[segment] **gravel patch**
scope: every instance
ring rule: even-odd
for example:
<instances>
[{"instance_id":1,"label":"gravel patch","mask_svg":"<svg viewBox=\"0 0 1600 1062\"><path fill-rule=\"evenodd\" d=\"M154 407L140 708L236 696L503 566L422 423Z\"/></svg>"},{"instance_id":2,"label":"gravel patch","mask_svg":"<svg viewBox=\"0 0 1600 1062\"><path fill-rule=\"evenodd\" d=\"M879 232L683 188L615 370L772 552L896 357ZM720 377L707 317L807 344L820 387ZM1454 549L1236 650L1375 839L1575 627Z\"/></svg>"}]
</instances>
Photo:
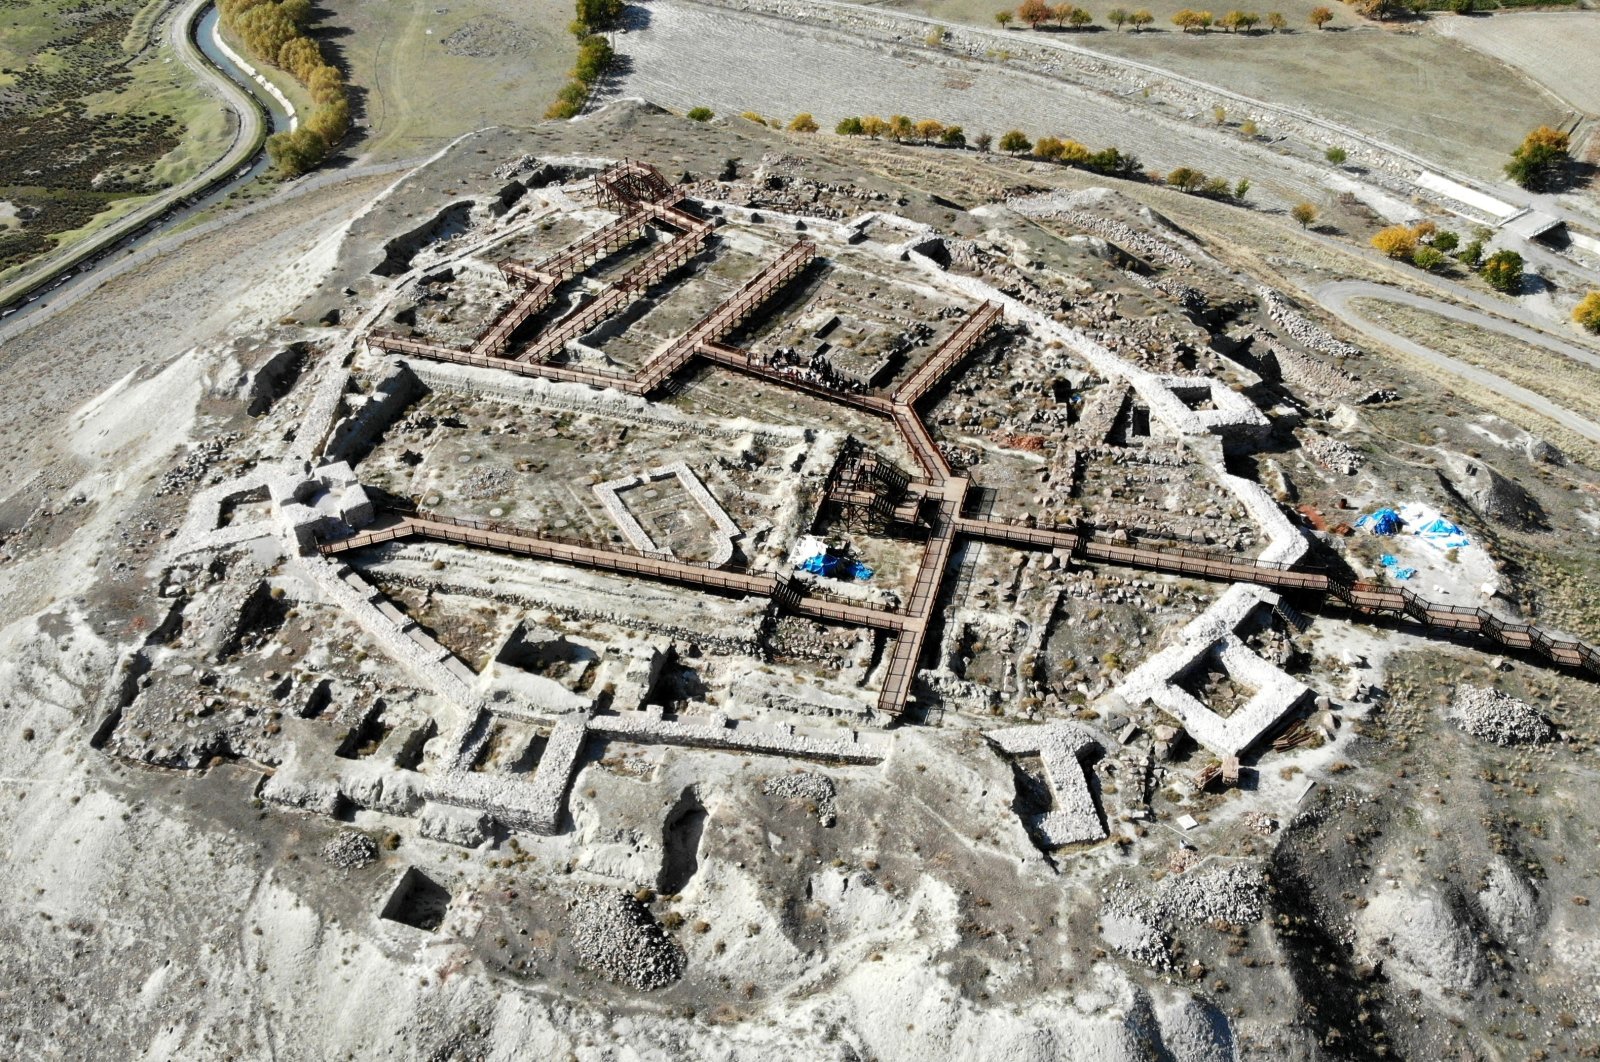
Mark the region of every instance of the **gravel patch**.
<instances>
[{"instance_id":1,"label":"gravel patch","mask_svg":"<svg viewBox=\"0 0 1600 1062\"><path fill-rule=\"evenodd\" d=\"M1491 688L1464 685L1457 688L1451 714L1458 726L1469 734L1503 747L1529 743L1542 743L1552 740L1557 732L1551 723L1532 706Z\"/></svg>"},{"instance_id":2,"label":"gravel patch","mask_svg":"<svg viewBox=\"0 0 1600 1062\"><path fill-rule=\"evenodd\" d=\"M582 964L617 984L642 991L662 988L678 980L683 974L684 955L675 943L669 939L644 906L627 892L597 887L583 892L571 906L568 929L574 951Z\"/></svg>"},{"instance_id":3,"label":"gravel patch","mask_svg":"<svg viewBox=\"0 0 1600 1062\"><path fill-rule=\"evenodd\" d=\"M823 775L810 772L797 772L768 779L762 788L765 794L793 801L806 803L816 814L820 823L827 828L836 823L836 789L831 779Z\"/></svg>"},{"instance_id":4,"label":"gravel patch","mask_svg":"<svg viewBox=\"0 0 1600 1062\"><path fill-rule=\"evenodd\" d=\"M345 831L336 836L323 847L324 858L333 865L341 869L350 870L360 869L373 863L378 859L379 853L377 844L367 835L352 831Z\"/></svg>"}]
</instances>

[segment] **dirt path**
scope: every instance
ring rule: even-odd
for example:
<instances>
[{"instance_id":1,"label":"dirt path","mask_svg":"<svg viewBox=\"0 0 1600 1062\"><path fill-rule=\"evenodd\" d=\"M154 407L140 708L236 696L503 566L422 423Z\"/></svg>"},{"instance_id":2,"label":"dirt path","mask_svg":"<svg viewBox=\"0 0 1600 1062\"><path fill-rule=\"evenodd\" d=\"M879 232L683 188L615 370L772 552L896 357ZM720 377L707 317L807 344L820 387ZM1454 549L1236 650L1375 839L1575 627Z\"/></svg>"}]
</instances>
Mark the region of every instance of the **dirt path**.
<instances>
[{"instance_id":1,"label":"dirt path","mask_svg":"<svg viewBox=\"0 0 1600 1062\"><path fill-rule=\"evenodd\" d=\"M1481 368L1440 353L1398 334L1362 315L1352 302L1356 299L1374 299L1408 306L1547 349L1600 369L1600 356L1536 330L1486 314L1366 281L1340 281L1321 285L1311 292L1320 305L1346 323L1374 339L1499 394L1574 431L1590 441L1600 443L1600 426L1541 395Z\"/></svg>"}]
</instances>

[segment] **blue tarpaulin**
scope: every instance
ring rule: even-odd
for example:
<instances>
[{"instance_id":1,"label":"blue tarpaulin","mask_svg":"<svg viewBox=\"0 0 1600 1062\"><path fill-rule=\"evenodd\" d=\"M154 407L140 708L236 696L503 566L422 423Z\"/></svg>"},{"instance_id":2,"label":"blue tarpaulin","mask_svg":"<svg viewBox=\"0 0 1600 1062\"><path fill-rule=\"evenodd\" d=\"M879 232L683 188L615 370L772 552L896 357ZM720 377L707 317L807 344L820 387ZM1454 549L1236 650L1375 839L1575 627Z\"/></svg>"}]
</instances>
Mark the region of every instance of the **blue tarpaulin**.
<instances>
[{"instance_id":1,"label":"blue tarpaulin","mask_svg":"<svg viewBox=\"0 0 1600 1062\"><path fill-rule=\"evenodd\" d=\"M859 562L827 554L819 554L808 559L801 564L802 570L818 575L843 580L868 580L875 574L871 568Z\"/></svg>"},{"instance_id":2,"label":"blue tarpaulin","mask_svg":"<svg viewBox=\"0 0 1600 1062\"><path fill-rule=\"evenodd\" d=\"M1381 535L1392 535L1397 534L1402 530L1403 522L1398 512L1390 508L1381 508L1370 514L1362 517L1357 521L1357 526L1367 528L1370 533Z\"/></svg>"}]
</instances>

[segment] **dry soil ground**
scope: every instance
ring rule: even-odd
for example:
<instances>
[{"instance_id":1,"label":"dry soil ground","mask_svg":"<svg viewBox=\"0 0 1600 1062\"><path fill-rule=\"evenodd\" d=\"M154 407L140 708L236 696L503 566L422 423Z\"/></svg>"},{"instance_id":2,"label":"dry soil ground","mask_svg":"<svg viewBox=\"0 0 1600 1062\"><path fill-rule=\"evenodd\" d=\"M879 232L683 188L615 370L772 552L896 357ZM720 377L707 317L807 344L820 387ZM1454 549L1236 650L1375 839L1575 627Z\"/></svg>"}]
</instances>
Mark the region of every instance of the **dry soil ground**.
<instances>
[{"instance_id":1,"label":"dry soil ground","mask_svg":"<svg viewBox=\"0 0 1600 1062\"><path fill-rule=\"evenodd\" d=\"M375 160L426 155L464 132L497 124L526 125L540 120L565 79L577 51L566 26L573 16L570 0L477 0L446 6L378 0L329 0L318 37L355 86L358 118L367 126L366 137L355 149Z\"/></svg>"},{"instance_id":2,"label":"dry soil ground","mask_svg":"<svg viewBox=\"0 0 1600 1062\"><path fill-rule=\"evenodd\" d=\"M1488 17L1440 19L1434 23L1437 32L1479 50L1514 67L1576 108L1593 115L1600 114L1600 57L1600 12L1506 12Z\"/></svg>"},{"instance_id":3,"label":"dry soil ground","mask_svg":"<svg viewBox=\"0 0 1600 1062\"><path fill-rule=\"evenodd\" d=\"M1210 130L1211 116L1156 124L1139 105L1115 101L996 63L966 62L923 48L882 49L856 41L842 34L675 0L658 0L646 9L648 25L617 39L628 66L615 91L644 98L679 111L706 105L723 117L749 111L786 121L800 110L812 113L826 128L851 115L903 113L961 125L970 137L985 130L996 136L1015 127L1035 136L1054 135L1076 139L1093 147L1115 146L1163 172L1187 164L1231 180L1252 179L1258 200L1283 207L1316 192L1323 174L1256 145L1241 145Z\"/></svg>"},{"instance_id":4,"label":"dry soil ground","mask_svg":"<svg viewBox=\"0 0 1600 1062\"><path fill-rule=\"evenodd\" d=\"M1411 25L1379 27L1332 3L1336 15L1329 31L1313 31L1306 19L1314 0L1241 5L1247 10L1283 12L1293 31L1282 35L1183 34L1170 24L1170 16L1182 7L1208 7L1219 15L1228 7L1159 0L1155 3L1086 5L1100 20L1112 6L1149 9L1158 19L1149 33L1112 32L1060 33L1059 38L1071 44L1139 60L1268 101L1312 111L1479 176L1497 178L1505 155L1534 124L1559 120L1564 109L1526 79L1484 55ZM911 0L895 6L933 17L991 27L998 0ZM1471 106L1463 106L1463 89L1471 85ZM1009 34L1022 39L1033 32L1014 28Z\"/></svg>"}]
</instances>

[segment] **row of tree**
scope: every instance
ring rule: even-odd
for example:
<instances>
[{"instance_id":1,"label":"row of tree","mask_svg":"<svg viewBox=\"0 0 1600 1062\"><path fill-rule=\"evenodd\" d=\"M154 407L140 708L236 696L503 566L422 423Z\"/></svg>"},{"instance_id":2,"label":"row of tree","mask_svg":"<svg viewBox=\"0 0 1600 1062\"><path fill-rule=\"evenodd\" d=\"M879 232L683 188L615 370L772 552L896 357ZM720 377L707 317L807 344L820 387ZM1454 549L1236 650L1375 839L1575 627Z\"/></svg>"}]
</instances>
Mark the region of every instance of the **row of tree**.
<instances>
[{"instance_id":1,"label":"row of tree","mask_svg":"<svg viewBox=\"0 0 1600 1062\"><path fill-rule=\"evenodd\" d=\"M1255 12L1232 10L1217 18L1211 12L1184 8L1172 16L1172 22L1186 33L1206 33L1215 25L1230 32L1254 33L1257 26L1263 24L1274 33L1286 30L1289 22L1281 12L1269 12L1264 18ZM1017 19L1036 30L1048 23L1080 30L1092 27L1095 18L1088 10L1069 3L1051 5L1044 0L1026 0L1016 10L1006 9L996 12L993 18L1002 26L1007 26ZM1129 10L1118 7L1108 12L1105 19L1120 31L1131 24L1135 33L1141 32L1156 20L1148 9ZM1319 30L1334 17L1331 8L1319 6L1310 11L1309 19Z\"/></svg>"},{"instance_id":2,"label":"row of tree","mask_svg":"<svg viewBox=\"0 0 1600 1062\"><path fill-rule=\"evenodd\" d=\"M578 56L574 67L569 73L569 80L559 92L557 98L546 111L546 118L568 119L579 113L599 80L614 60L614 52L608 40L599 33L618 25L623 9L623 0L576 0L576 16L567 28L578 40Z\"/></svg>"},{"instance_id":3,"label":"row of tree","mask_svg":"<svg viewBox=\"0 0 1600 1062\"><path fill-rule=\"evenodd\" d=\"M887 138L899 142L934 144L954 148L966 147L967 142L964 132L959 125L946 125L934 119L915 120L903 115L892 115L887 119L869 115L861 117L846 117L835 126L836 134L844 136L863 136L873 139ZM789 126L794 131L815 131L815 123L808 114L798 116ZM807 122L811 129L803 128Z\"/></svg>"},{"instance_id":4,"label":"row of tree","mask_svg":"<svg viewBox=\"0 0 1600 1062\"><path fill-rule=\"evenodd\" d=\"M1519 289L1524 268L1523 258L1515 251L1501 250L1484 257L1485 242L1493 235L1490 229L1478 229L1471 240L1463 245L1458 233L1440 229L1433 221L1423 221L1410 225L1396 224L1382 229L1372 237L1371 245L1393 259L1409 262L1416 267L1430 271L1441 271L1448 266L1452 258L1469 270L1479 271L1489 285L1502 292L1514 293Z\"/></svg>"},{"instance_id":5,"label":"row of tree","mask_svg":"<svg viewBox=\"0 0 1600 1062\"><path fill-rule=\"evenodd\" d=\"M301 119L296 131L277 134L268 140L267 150L276 168L285 177L294 178L321 165L349 130L350 112L345 82L341 71L326 60L318 44L304 33L313 13L310 0L219 0L219 12L224 24L255 57L283 69L305 87L315 107Z\"/></svg>"},{"instance_id":6,"label":"row of tree","mask_svg":"<svg viewBox=\"0 0 1600 1062\"><path fill-rule=\"evenodd\" d=\"M1172 22L1186 33L1206 33L1215 26L1231 33L1238 32L1253 34L1264 19L1258 13L1232 9L1219 17L1214 17L1210 11L1184 8L1172 15ZM1281 12L1269 12L1265 17L1265 25L1274 34L1288 29L1288 21ZM1317 12L1323 12L1331 19L1332 13L1328 8L1316 8L1312 13L1311 22L1319 28L1326 20L1318 21Z\"/></svg>"},{"instance_id":7,"label":"row of tree","mask_svg":"<svg viewBox=\"0 0 1600 1062\"><path fill-rule=\"evenodd\" d=\"M614 59L614 52L608 40L597 34L589 34L579 38L578 57L574 67L569 73L569 80L559 92L556 100L546 111L546 118L567 119L578 114L599 80Z\"/></svg>"}]
</instances>

